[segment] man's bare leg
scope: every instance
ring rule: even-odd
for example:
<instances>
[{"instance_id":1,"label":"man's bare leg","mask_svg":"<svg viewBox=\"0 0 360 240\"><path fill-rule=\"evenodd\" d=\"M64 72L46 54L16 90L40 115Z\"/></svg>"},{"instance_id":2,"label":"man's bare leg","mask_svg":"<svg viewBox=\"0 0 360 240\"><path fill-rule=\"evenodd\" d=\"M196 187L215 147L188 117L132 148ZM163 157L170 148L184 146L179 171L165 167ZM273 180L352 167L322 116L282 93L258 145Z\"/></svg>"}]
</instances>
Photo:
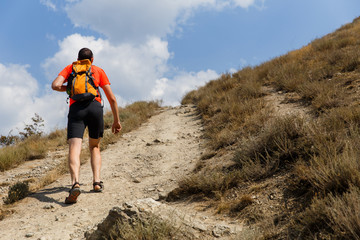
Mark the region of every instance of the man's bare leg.
<instances>
[{"instance_id":1,"label":"man's bare leg","mask_svg":"<svg viewBox=\"0 0 360 240\"><path fill-rule=\"evenodd\" d=\"M76 183L74 182L79 182L80 168L80 157L81 151L82 139L80 138L72 138L68 140L69 146L69 166L72 184Z\"/></svg>"},{"instance_id":2,"label":"man's bare leg","mask_svg":"<svg viewBox=\"0 0 360 240\"><path fill-rule=\"evenodd\" d=\"M89 148L91 156L91 165L93 173L93 183L98 182L99 184L100 180L100 175L102 159L101 160L100 145L100 138L98 139L89 138ZM97 185L95 187L94 185L94 190L98 191L99 189L100 191L101 187Z\"/></svg>"},{"instance_id":3,"label":"man's bare leg","mask_svg":"<svg viewBox=\"0 0 360 240\"><path fill-rule=\"evenodd\" d=\"M81 194L79 182L80 166L80 155L81 151L82 139L80 138L72 138L68 140L69 146L69 166L72 184L72 187L69 192L69 196L65 198L65 203L68 204L72 204L77 202L77 197Z\"/></svg>"}]
</instances>

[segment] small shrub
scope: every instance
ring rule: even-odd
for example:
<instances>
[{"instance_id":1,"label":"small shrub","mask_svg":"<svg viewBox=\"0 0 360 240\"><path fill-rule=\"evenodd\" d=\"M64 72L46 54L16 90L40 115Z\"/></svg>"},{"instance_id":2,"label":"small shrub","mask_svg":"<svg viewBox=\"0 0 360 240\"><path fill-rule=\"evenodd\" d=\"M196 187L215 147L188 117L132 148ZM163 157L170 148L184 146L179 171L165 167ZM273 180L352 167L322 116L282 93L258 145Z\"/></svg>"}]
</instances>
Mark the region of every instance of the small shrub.
<instances>
[{"instance_id":1,"label":"small shrub","mask_svg":"<svg viewBox=\"0 0 360 240\"><path fill-rule=\"evenodd\" d=\"M329 38L320 38L311 42L311 46L317 51L323 52L322 51L332 50L335 46L334 42Z\"/></svg>"},{"instance_id":2,"label":"small shrub","mask_svg":"<svg viewBox=\"0 0 360 240\"><path fill-rule=\"evenodd\" d=\"M358 50L354 53L353 51L351 54L349 52L347 55L343 60L342 63L342 67L341 71L344 72L350 72L355 70L359 68L360 66L360 54Z\"/></svg>"},{"instance_id":3,"label":"small shrub","mask_svg":"<svg viewBox=\"0 0 360 240\"><path fill-rule=\"evenodd\" d=\"M12 135L11 132L6 136L2 135L0 137L0 146L7 146L14 145L18 140L19 142L19 137L17 136Z\"/></svg>"},{"instance_id":4,"label":"small shrub","mask_svg":"<svg viewBox=\"0 0 360 240\"><path fill-rule=\"evenodd\" d=\"M326 110L330 109L344 105L345 99L347 98L347 94L342 87L339 87L339 84L334 81L317 81L315 82L311 82L301 85L298 89L299 94L301 95L304 100L311 102L311 106L315 112L322 112Z\"/></svg>"},{"instance_id":5,"label":"small shrub","mask_svg":"<svg viewBox=\"0 0 360 240\"><path fill-rule=\"evenodd\" d=\"M296 91L299 87L300 86L304 84L308 78L308 76L307 72L309 71L305 65L300 62L294 61L290 61L287 63L285 63L272 69L270 73L272 81L274 81L275 84L278 89L281 90L292 92Z\"/></svg>"},{"instance_id":6,"label":"small shrub","mask_svg":"<svg viewBox=\"0 0 360 240\"><path fill-rule=\"evenodd\" d=\"M22 182L18 182L10 187L9 189L8 196L4 201L5 204L10 204L20 200L28 196L29 192L29 187L27 183Z\"/></svg>"},{"instance_id":7,"label":"small shrub","mask_svg":"<svg viewBox=\"0 0 360 240\"><path fill-rule=\"evenodd\" d=\"M327 215L330 220L334 234L337 238L348 239L360 239L360 215L359 217L360 209L360 191L358 187L350 186L349 191L341 196L329 195L329 203L327 209Z\"/></svg>"},{"instance_id":8,"label":"small shrub","mask_svg":"<svg viewBox=\"0 0 360 240\"><path fill-rule=\"evenodd\" d=\"M43 133L44 124L44 120L41 117L41 116L36 113L35 112L35 116L31 118L32 122L31 124L26 124L23 131L19 133L22 138L25 139L32 136L41 136Z\"/></svg>"},{"instance_id":9,"label":"small shrub","mask_svg":"<svg viewBox=\"0 0 360 240\"><path fill-rule=\"evenodd\" d=\"M303 171L298 173L298 174L307 179L317 192L325 194L330 192L335 193L342 193L348 190L350 184L352 185L360 187L360 163L358 162L359 150L344 142L344 148L337 148L335 144L329 144L320 149L319 150L319 155L312 158L309 163L308 167L303 169Z\"/></svg>"},{"instance_id":10,"label":"small shrub","mask_svg":"<svg viewBox=\"0 0 360 240\"><path fill-rule=\"evenodd\" d=\"M289 234L290 239L324 239L320 236L328 236L325 239L332 239L332 232L331 227L328 223L329 220L327 216L326 209L326 200L324 199L315 198L312 203L311 206L306 209L295 217L290 227Z\"/></svg>"},{"instance_id":11,"label":"small shrub","mask_svg":"<svg viewBox=\"0 0 360 240\"><path fill-rule=\"evenodd\" d=\"M190 104L194 104L199 101L198 96L198 95L196 90L194 90L189 92L182 98L181 104L183 105Z\"/></svg>"},{"instance_id":12,"label":"small shrub","mask_svg":"<svg viewBox=\"0 0 360 240\"><path fill-rule=\"evenodd\" d=\"M360 197L360 191L358 187L350 186L349 191L341 195L336 195L330 194L323 198L315 198L311 206L297 216L291 225L290 230L290 235L299 239L360 239L360 219L359 215Z\"/></svg>"},{"instance_id":13,"label":"small shrub","mask_svg":"<svg viewBox=\"0 0 360 240\"><path fill-rule=\"evenodd\" d=\"M248 180L254 180L272 175L275 172L282 168L287 168L289 164L291 164L302 158L308 158L308 154L310 145L306 138L307 134L303 119L291 116L274 120L272 124L270 124L258 138L246 141L235 154L233 160L237 165L241 172L243 177Z\"/></svg>"},{"instance_id":14,"label":"small shrub","mask_svg":"<svg viewBox=\"0 0 360 240\"><path fill-rule=\"evenodd\" d=\"M168 201L172 201L184 198L191 195L197 195L200 197L212 197L220 196L216 193L222 193L233 187L238 186L242 182L238 171L225 172L219 169L213 170L206 169L202 169L194 174L181 180L179 184L179 187L170 192L167 198Z\"/></svg>"}]
</instances>

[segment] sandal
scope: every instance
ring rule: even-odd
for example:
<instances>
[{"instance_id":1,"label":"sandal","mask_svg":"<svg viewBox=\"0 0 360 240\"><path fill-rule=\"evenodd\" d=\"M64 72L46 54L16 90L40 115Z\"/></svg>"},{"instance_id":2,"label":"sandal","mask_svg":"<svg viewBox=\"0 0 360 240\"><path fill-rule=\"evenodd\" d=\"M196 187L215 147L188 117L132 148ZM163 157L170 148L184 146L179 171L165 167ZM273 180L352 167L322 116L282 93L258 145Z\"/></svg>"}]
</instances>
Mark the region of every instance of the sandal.
<instances>
[{"instance_id":1,"label":"sandal","mask_svg":"<svg viewBox=\"0 0 360 240\"><path fill-rule=\"evenodd\" d=\"M68 204L72 204L77 202L77 197L81 194L80 187L75 186L77 185L81 186L80 185L78 182L75 182L69 192L69 196L67 198L66 196L65 203Z\"/></svg>"},{"instance_id":2,"label":"sandal","mask_svg":"<svg viewBox=\"0 0 360 240\"><path fill-rule=\"evenodd\" d=\"M96 192L102 192L104 188L104 185L102 181L98 182L94 182L93 185L93 191Z\"/></svg>"}]
</instances>

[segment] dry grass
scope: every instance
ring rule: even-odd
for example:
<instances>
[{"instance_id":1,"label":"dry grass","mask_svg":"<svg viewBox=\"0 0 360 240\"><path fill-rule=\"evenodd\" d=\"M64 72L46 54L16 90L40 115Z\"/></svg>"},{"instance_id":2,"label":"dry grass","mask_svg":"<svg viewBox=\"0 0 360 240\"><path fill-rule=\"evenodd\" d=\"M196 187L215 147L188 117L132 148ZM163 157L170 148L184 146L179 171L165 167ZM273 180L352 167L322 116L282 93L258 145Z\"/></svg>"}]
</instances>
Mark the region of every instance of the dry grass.
<instances>
[{"instance_id":1,"label":"dry grass","mask_svg":"<svg viewBox=\"0 0 360 240\"><path fill-rule=\"evenodd\" d=\"M269 215L255 218L261 228L258 239L360 239L359 227L360 171L359 155L360 143L360 113L358 92L360 75L360 18L356 18L353 22L322 38L316 39L306 46L252 68L245 68L234 74L226 74L202 87L185 95L182 104L192 103L196 104L205 124L205 134L211 155L204 157L206 161L202 160L195 172L180 183L179 187L168 196L175 199L190 195L201 196L205 199L210 198L220 212L231 212L237 209L244 217L253 205L247 205L240 199L225 200L228 193L237 189L247 183L251 192L251 182L271 180L275 174L284 173L290 178L284 181L283 191L287 201L294 201L293 207L284 209L278 214L287 219L278 222L276 216ZM310 110L312 115L305 120L298 117L278 116L272 119L263 99L264 94L261 89L264 84L287 93L297 93L302 104ZM213 168L207 165L215 154L234 151L234 165ZM278 224L267 224L270 218ZM239 201L238 208L233 202Z\"/></svg>"},{"instance_id":2,"label":"dry grass","mask_svg":"<svg viewBox=\"0 0 360 240\"><path fill-rule=\"evenodd\" d=\"M243 143L236 152L233 160L242 173L243 179L250 180L255 180L270 176L281 169L288 169L295 162L299 159L308 158L308 154L312 145L308 142L305 125L303 119L292 116L288 117L275 119L272 124L271 122L265 127L263 132L255 139L249 140Z\"/></svg>"},{"instance_id":3,"label":"dry grass","mask_svg":"<svg viewBox=\"0 0 360 240\"><path fill-rule=\"evenodd\" d=\"M251 69L245 69L244 72L232 75L224 74L219 80L210 82L204 87L199 89L196 94L192 92L183 99L182 103L185 104L194 99L196 105L201 113L206 124L206 131L205 135L213 149L219 149L234 144L238 138L245 133L249 134L258 130L266 118L266 112L262 110L266 105L262 98L263 94L260 83L256 81L252 81L253 78ZM246 121L251 118L254 121ZM243 131L244 128L248 131Z\"/></svg>"},{"instance_id":4,"label":"dry grass","mask_svg":"<svg viewBox=\"0 0 360 240\"><path fill-rule=\"evenodd\" d=\"M359 215L360 197L360 191L358 187L350 186L349 191L341 195L336 195L330 194L325 198L314 198L313 202L309 208L308 208L295 219L291 230L291 237L295 237L299 239L360 239L360 219Z\"/></svg>"},{"instance_id":5,"label":"dry grass","mask_svg":"<svg viewBox=\"0 0 360 240\"><path fill-rule=\"evenodd\" d=\"M14 146L4 147L0 149L0 172L11 168L25 161L27 161L44 158L46 156L47 148L47 139L38 137L31 137L26 139L22 142Z\"/></svg>"}]
</instances>

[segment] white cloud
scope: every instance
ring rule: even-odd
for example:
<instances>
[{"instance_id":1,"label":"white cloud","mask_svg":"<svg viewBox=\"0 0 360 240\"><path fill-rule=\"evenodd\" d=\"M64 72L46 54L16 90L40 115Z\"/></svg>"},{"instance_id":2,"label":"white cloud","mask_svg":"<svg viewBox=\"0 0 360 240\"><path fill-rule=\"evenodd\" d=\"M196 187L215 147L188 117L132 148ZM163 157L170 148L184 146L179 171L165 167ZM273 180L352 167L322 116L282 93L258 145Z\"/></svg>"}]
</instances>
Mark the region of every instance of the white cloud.
<instances>
[{"instance_id":1,"label":"white cloud","mask_svg":"<svg viewBox=\"0 0 360 240\"><path fill-rule=\"evenodd\" d=\"M40 0L40 3L46 6L50 9L54 11L58 10L57 9L56 5L50 0Z\"/></svg>"},{"instance_id":2,"label":"white cloud","mask_svg":"<svg viewBox=\"0 0 360 240\"><path fill-rule=\"evenodd\" d=\"M45 35L46 39L47 39L51 41L55 41L56 40L56 36L54 34L50 34L48 33Z\"/></svg>"},{"instance_id":3,"label":"white cloud","mask_svg":"<svg viewBox=\"0 0 360 240\"><path fill-rule=\"evenodd\" d=\"M84 47L88 47L94 51L94 53L101 51L106 44L104 40L100 39L96 40L95 37L89 36L91 37L85 37L78 34L74 34L67 37L62 41L59 41L59 50L54 56L49 58L45 60L42 66L49 81L54 79L61 70L67 65L71 63L77 59L77 55L79 50Z\"/></svg>"},{"instance_id":4,"label":"white cloud","mask_svg":"<svg viewBox=\"0 0 360 240\"><path fill-rule=\"evenodd\" d=\"M172 106L179 105L179 103L186 93L199 87L203 85L210 80L218 79L219 75L215 71L211 70L202 71L195 73L185 73L187 72L180 73L172 79L164 78L159 79L155 81L155 86L152 88L151 93L152 99L157 100L163 100L163 104Z\"/></svg>"},{"instance_id":5,"label":"white cloud","mask_svg":"<svg viewBox=\"0 0 360 240\"><path fill-rule=\"evenodd\" d=\"M41 98L35 97L38 93L40 87L36 79L35 80L27 70L30 66L26 65L20 65L14 64L6 65L0 64L0 74L4 80L1 80L0 97L0 111L3 115L0 119L0 135L7 135L11 130L13 134L17 134L18 130L22 130L26 124L30 123L29 121L37 112L45 121L47 129L58 124L64 127L63 122L65 114L64 115L64 110L66 110L66 98L61 99L62 103L61 104L59 96L50 93ZM49 88L51 86L44 86ZM59 121L60 118L63 121Z\"/></svg>"},{"instance_id":6,"label":"white cloud","mask_svg":"<svg viewBox=\"0 0 360 240\"><path fill-rule=\"evenodd\" d=\"M66 9L68 16L75 26L90 28L109 37L110 41L118 43L121 42L132 42L141 43L147 40L147 38L155 36L160 38L164 38L169 34L171 34L193 14L193 12L200 8L205 8L211 10L223 10L226 6L247 8L255 3L256 0L163 0L155 0L151 1L145 0L130 1L108 0L102 0L100 5L98 0L81 0L76 2L68 3Z\"/></svg>"},{"instance_id":7,"label":"white cloud","mask_svg":"<svg viewBox=\"0 0 360 240\"><path fill-rule=\"evenodd\" d=\"M158 38L149 38L147 42L139 46L135 46L130 44L124 44L112 45L108 40L96 39L93 37L85 37L78 34L69 36L59 43L60 49L53 57L49 58L42 64L49 81L53 80L62 69L67 65L76 60L78 51L83 47L88 47L94 52L94 64L104 69L109 78L114 92L123 98L124 101L132 101L142 99L147 99L151 96L149 90L153 87L154 81L162 76L167 70L167 62L171 55L168 51L167 42L163 41Z\"/></svg>"},{"instance_id":8,"label":"white cloud","mask_svg":"<svg viewBox=\"0 0 360 240\"><path fill-rule=\"evenodd\" d=\"M244 8L248 8L250 6L255 4L255 0L233 0L233 4L234 2L235 6L238 6Z\"/></svg>"},{"instance_id":9,"label":"white cloud","mask_svg":"<svg viewBox=\"0 0 360 240\"><path fill-rule=\"evenodd\" d=\"M126 103L141 100L163 100L165 105L178 105L181 99L185 93L201 85L210 80L219 77L215 71L209 70L196 73L177 72L171 68L174 78L170 79L162 77L169 71L168 61L171 57L171 53L168 50L168 43L158 38L148 38L146 43L139 45L134 45L126 43L115 45L108 41L100 38L96 39L93 37L85 37L78 34L69 36L59 43L60 49L53 57L47 59L43 65L44 69L50 80L54 79L62 69L76 59L78 50L84 47L89 47L94 52L94 64L104 69L109 78L114 93L118 96L119 102Z\"/></svg>"}]
</instances>

